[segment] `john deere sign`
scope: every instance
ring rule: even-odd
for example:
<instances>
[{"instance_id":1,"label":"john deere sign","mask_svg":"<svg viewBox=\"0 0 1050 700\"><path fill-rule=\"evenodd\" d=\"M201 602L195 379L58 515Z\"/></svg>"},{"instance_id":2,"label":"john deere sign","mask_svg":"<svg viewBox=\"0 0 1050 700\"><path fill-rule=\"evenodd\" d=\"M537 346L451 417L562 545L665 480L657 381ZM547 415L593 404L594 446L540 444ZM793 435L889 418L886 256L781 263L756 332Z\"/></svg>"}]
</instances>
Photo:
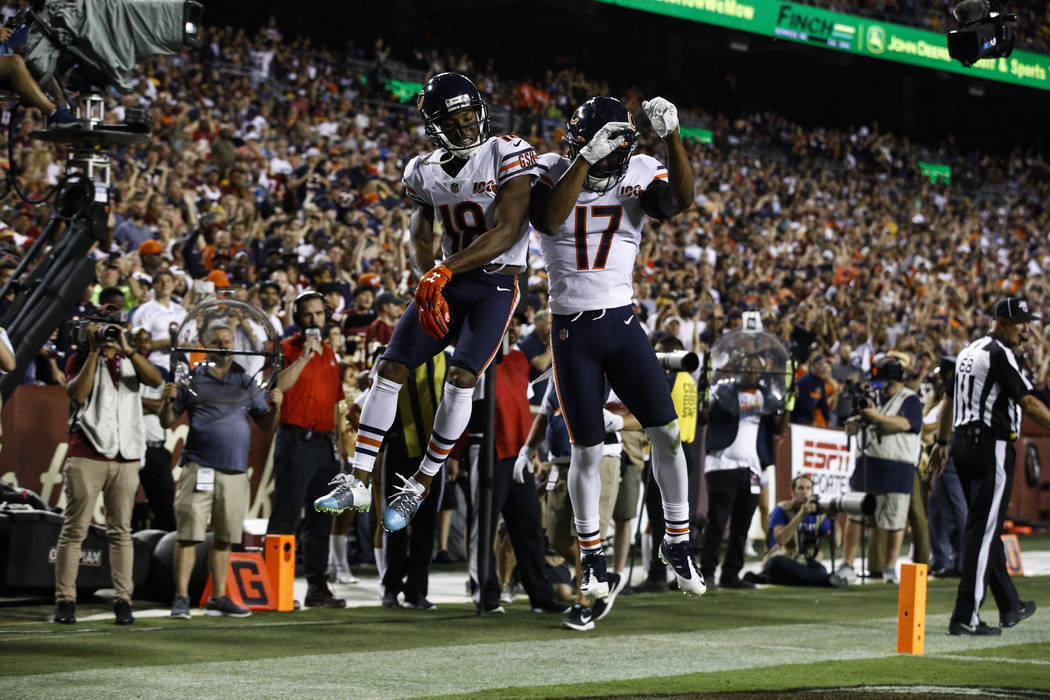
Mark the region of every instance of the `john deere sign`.
<instances>
[{"instance_id":1,"label":"john deere sign","mask_svg":"<svg viewBox=\"0 0 1050 700\"><path fill-rule=\"evenodd\" d=\"M948 56L946 37L942 34L884 22L880 22L794 3L763 0L599 0L607 3L819 46L825 48L1042 89L1050 91L1050 57L1023 51L1014 51L1008 59L983 59L968 69Z\"/></svg>"}]
</instances>

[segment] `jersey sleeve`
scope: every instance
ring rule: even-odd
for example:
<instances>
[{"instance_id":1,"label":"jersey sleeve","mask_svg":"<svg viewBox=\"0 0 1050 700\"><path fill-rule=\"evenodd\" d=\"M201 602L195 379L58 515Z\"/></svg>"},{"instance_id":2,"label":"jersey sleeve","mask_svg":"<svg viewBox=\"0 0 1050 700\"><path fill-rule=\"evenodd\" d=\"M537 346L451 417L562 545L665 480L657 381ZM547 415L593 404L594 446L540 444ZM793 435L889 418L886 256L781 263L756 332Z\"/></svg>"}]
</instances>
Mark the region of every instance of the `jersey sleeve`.
<instances>
[{"instance_id":1,"label":"jersey sleeve","mask_svg":"<svg viewBox=\"0 0 1050 700\"><path fill-rule=\"evenodd\" d=\"M1013 352L1009 350L1002 350L991 353L990 360L993 377L1003 387L1003 391L1013 400L1017 401L1027 394L1032 392L1033 386L1029 380L1024 376Z\"/></svg>"},{"instance_id":2,"label":"jersey sleeve","mask_svg":"<svg viewBox=\"0 0 1050 700\"><path fill-rule=\"evenodd\" d=\"M429 207L433 205L427 200L425 183L420 164L421 157L417 156L411 159L405 170L402 180L405 195L415 203L421 206Z\"/></svg>"},{"instance_id":3,"label":"jersey sleeve","mask_svg":"<svg viewBox=\"0 0 1050 700\"><path fill-rule=\"evenodd\" d=\"M909 428L908 432L915 433L920 433L922 426L922 407L920 399L917 395L910 395L902 403L898 415L906 418L909 423Z\"/></svg>"},{"instance_id":4,"label":"jersey sleeve","mask_svg":"<svg viewBox=\"0 0 1050 700\"><path fill-rule=\"evenodd\" d=\"M634 160L640 165L638 178L636 182L644 189L648 189L652 184L657 182L668 183L668 172L666 167L659 161L651 156L645 155L634 156Z\"/></svg>"},{"instance_id":5,"label":"jersey sleeve","mask_svg":"<svg viewBox=\"0 0 1050 700\"><path fill-rule=\"evenodd\" d=\"M669 187L668 172L664 165L654 158L643 155L634 158L641 165L636 183L643 190L641 198L642 207L647 216L656 219L665 219L665 215L661 213L660 198L660 191Z\"/></svg>"},{"instance_id":6,"label":"jersey sleeve","mask_svg":"<svg viewBox=\"0 0 1050 700\"><path fill-rule=\"evenodd\" d=\"M537 177L541 171L537 168L538 158L535 150L526 140L511 136L505 136L498 139L496 151L498 159L496 166L497 180L497 185L501 185L516 177L525 175Z\"/></svg>"},{"instance_id":7,"label":"jersey sleeve","mask_svg":"<svg viewBox=\"0 0 1050 700\"><path fill-rule=\"evenodd\" d=\"M570 164L568 160L556 153L547 153L539 156L537 164L538 176L537 184L553 189L555 185L567 170Z\"/></svg>"}]
</instances>

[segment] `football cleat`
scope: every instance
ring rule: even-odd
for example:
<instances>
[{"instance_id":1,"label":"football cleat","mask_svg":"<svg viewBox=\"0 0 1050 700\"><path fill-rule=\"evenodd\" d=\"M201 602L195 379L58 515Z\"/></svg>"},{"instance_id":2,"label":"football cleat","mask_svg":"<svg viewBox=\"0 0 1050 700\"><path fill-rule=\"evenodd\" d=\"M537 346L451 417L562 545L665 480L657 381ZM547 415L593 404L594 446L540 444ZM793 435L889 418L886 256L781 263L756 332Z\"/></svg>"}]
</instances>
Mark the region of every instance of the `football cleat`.
<instances>
[{"instance_id":1,"label":"football cleat","mask_svg":"<svg viewBox=\"0 0 1050 700\"><path fill-rule=\"evenodd\" d=\"M321 512L340 513L350 508L354 508L360 511L366 511L370 509L372 500L369 486L352 474L338 473L328 484L336 486L331 492L315 500L314 509Z\"/></svg>"},{"instance_id":2,"label":"football cleat","mask_svg":"<svg viewBox=\"0 0 1050 700\"><path fill-rule=\"evenodd\" d=\"M572 608L569 615L561 621L564 628L580 631L586 631L594 629L595 625L591 609L581 604L575 604Z\"/></svg>"},{"instance_id":3,"label":"football cleat","mask_svg":"<svg viewBox=\"0 0 1050 700\"><path fill-rule=\"evenodd\" d=\"M403 483L397 487L398 491L390 500L388 506L384 511L382 519L384 528L388 531L393 532L398 531L406 527L408 523L418 509L420 504L427 494L426 489L413 478L397 474Z\"/></svg>"},{"instance_id":4,"label":"football cleat","mask_svg":"<svg viewBox=\"0 0 1050 700\"><path fill-rule=\"evenodd\" d=\"M588 600L593 601L607 597L609 593L609 588L605 558L603 553L599 551L587 554L582 560L582 569L580 585L580 591Z\"/></svg>"},{"instance_id":5,"label":"football cleat","mask_svg":"<svg viewBox=\"0 0 1050 700\"><path fill-rule=\"evenodd\" d=\"M604 618L612 609L614 601L619 593L626 587L627 581L625 577L618 573L608 573L607 577L609 592L608 596L600 599L594 602L592 608L593 620L598 621Z\"/></svg>"},{"instance_id":6,"label":"football cleat","mask_svg":"<svg viewBox=\"0 0 1050 700\"><path fill-rule=\"evenodd\" d=\"M661 542L659 550L660 559L666 564L671 566L675 574L680 590L685 594L702 595L707 590L704 577L696 563L692 551L692 545L687 541L671 544L666 539Z\"/></svg>"}]
</instances>

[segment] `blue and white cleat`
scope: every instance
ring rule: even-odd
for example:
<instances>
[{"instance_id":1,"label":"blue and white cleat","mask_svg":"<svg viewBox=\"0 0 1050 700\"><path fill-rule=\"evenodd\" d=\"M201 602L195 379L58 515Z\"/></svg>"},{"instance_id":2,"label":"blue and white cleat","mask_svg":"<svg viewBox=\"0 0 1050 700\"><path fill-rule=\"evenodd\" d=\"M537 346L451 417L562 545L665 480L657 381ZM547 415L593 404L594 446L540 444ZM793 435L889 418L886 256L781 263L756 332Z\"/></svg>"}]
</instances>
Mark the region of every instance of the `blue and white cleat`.
<instances>
[{"instance_id":1,"label":"blue and white cleat","mask_svg":"<svg viewBox=\"0 0 1050 700\"><path fill-rule=\"evenodd\" d=\"M660 544L659 555L661 560L673 568L680 590L684 593L699 596L706 592L706 586L703 574L699 569L694 558L691 544L687 541L671 544L664 540Z\"/></svg>"},{"instance_id":2,"label":"blue and white cleat","mask_svg":"<svg viewBox=\"0 0 1050 700\"><path fill-rule=\"evenodd\" d=\"M609 597L609 585L607 573L606 561L603 552L594 552L584 556L581 562L581 574L580 591L586 599L592 602Z\"/></svg>"},{"instance_id":3,"label":"blue and white cleat","mask_svg":"<svg viewBox=\"0 0 1050 700\"><path fill-rule=\"evenodd\" d=\"M397 474L403 483L397 487L398 491L389 501L382 518L383 526L388 532L395 532L405 528L418 509L420 504L427 494L427 490L413 478Z\"/></svg>"},{"instance_id":4,"label":"blue and white cleat","mask_svg":"<svg viewBox=\"0 0 1050 700\"><path fill-rule=\"evenodd\" d=\"M369 511L372 502L371 491L369 486L352 474L339 473L328 484L336 486L330 493L315 500L314 507L316 511L334 513L340 513L350 508L354 508L360 511Z\"/></svg>"}]
</instances>

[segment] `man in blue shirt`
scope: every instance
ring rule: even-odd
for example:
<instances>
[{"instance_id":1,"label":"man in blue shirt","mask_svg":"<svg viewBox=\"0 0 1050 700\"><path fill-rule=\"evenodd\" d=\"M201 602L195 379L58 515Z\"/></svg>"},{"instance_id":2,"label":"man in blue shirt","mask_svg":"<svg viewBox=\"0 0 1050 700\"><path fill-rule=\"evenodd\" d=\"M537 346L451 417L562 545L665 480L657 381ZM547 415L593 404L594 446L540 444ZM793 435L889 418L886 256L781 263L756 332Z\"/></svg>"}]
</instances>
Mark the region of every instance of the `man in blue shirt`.
<instances>
[{"instance_id":1,"label":"man in blue shirt","mask_svg":"<svg viewBox=\"0 0 1050 700\"><path fill-rule=\"evenodd\" d=\"M818 515L816 505L813 501L813 481L808 475L799 474L792 481L792 500L778 503L770 516L768 550L764 558L763 570L765 582L783 585L806 585L844 587L847 581L835 574L830 574L820 561L820 543L832 532L831 520L823 515Z\"/></svg>"},{"instance_id":2,"label":"man in blue shirt","mask_svg":"<svg viewBox=\"0 0 1050 700\"><path fill-rule=\"evenodd\" d=\"M170 428L184 411L189 411L190 431L182 455L182 467L174 504L178 537L174 559L176 594L171 617L190 619L189 582L195 560L195 546L203 540L210 520L214 539L209 554L214 594L206 606L206 615L248 617L252 612L233 603L225 593L231 546L241 541L250 488L247 470L251 431L247 416L252 417L261 429L270 431L276 420L282 400L280 389L274 389L267 396L230 354L211 353L191 371L190 382L165 384L159 415L162 425ZM209 323L201 335L207 349L234 351L234 330L223 321Z\"/></svg>"}]
</instances>

